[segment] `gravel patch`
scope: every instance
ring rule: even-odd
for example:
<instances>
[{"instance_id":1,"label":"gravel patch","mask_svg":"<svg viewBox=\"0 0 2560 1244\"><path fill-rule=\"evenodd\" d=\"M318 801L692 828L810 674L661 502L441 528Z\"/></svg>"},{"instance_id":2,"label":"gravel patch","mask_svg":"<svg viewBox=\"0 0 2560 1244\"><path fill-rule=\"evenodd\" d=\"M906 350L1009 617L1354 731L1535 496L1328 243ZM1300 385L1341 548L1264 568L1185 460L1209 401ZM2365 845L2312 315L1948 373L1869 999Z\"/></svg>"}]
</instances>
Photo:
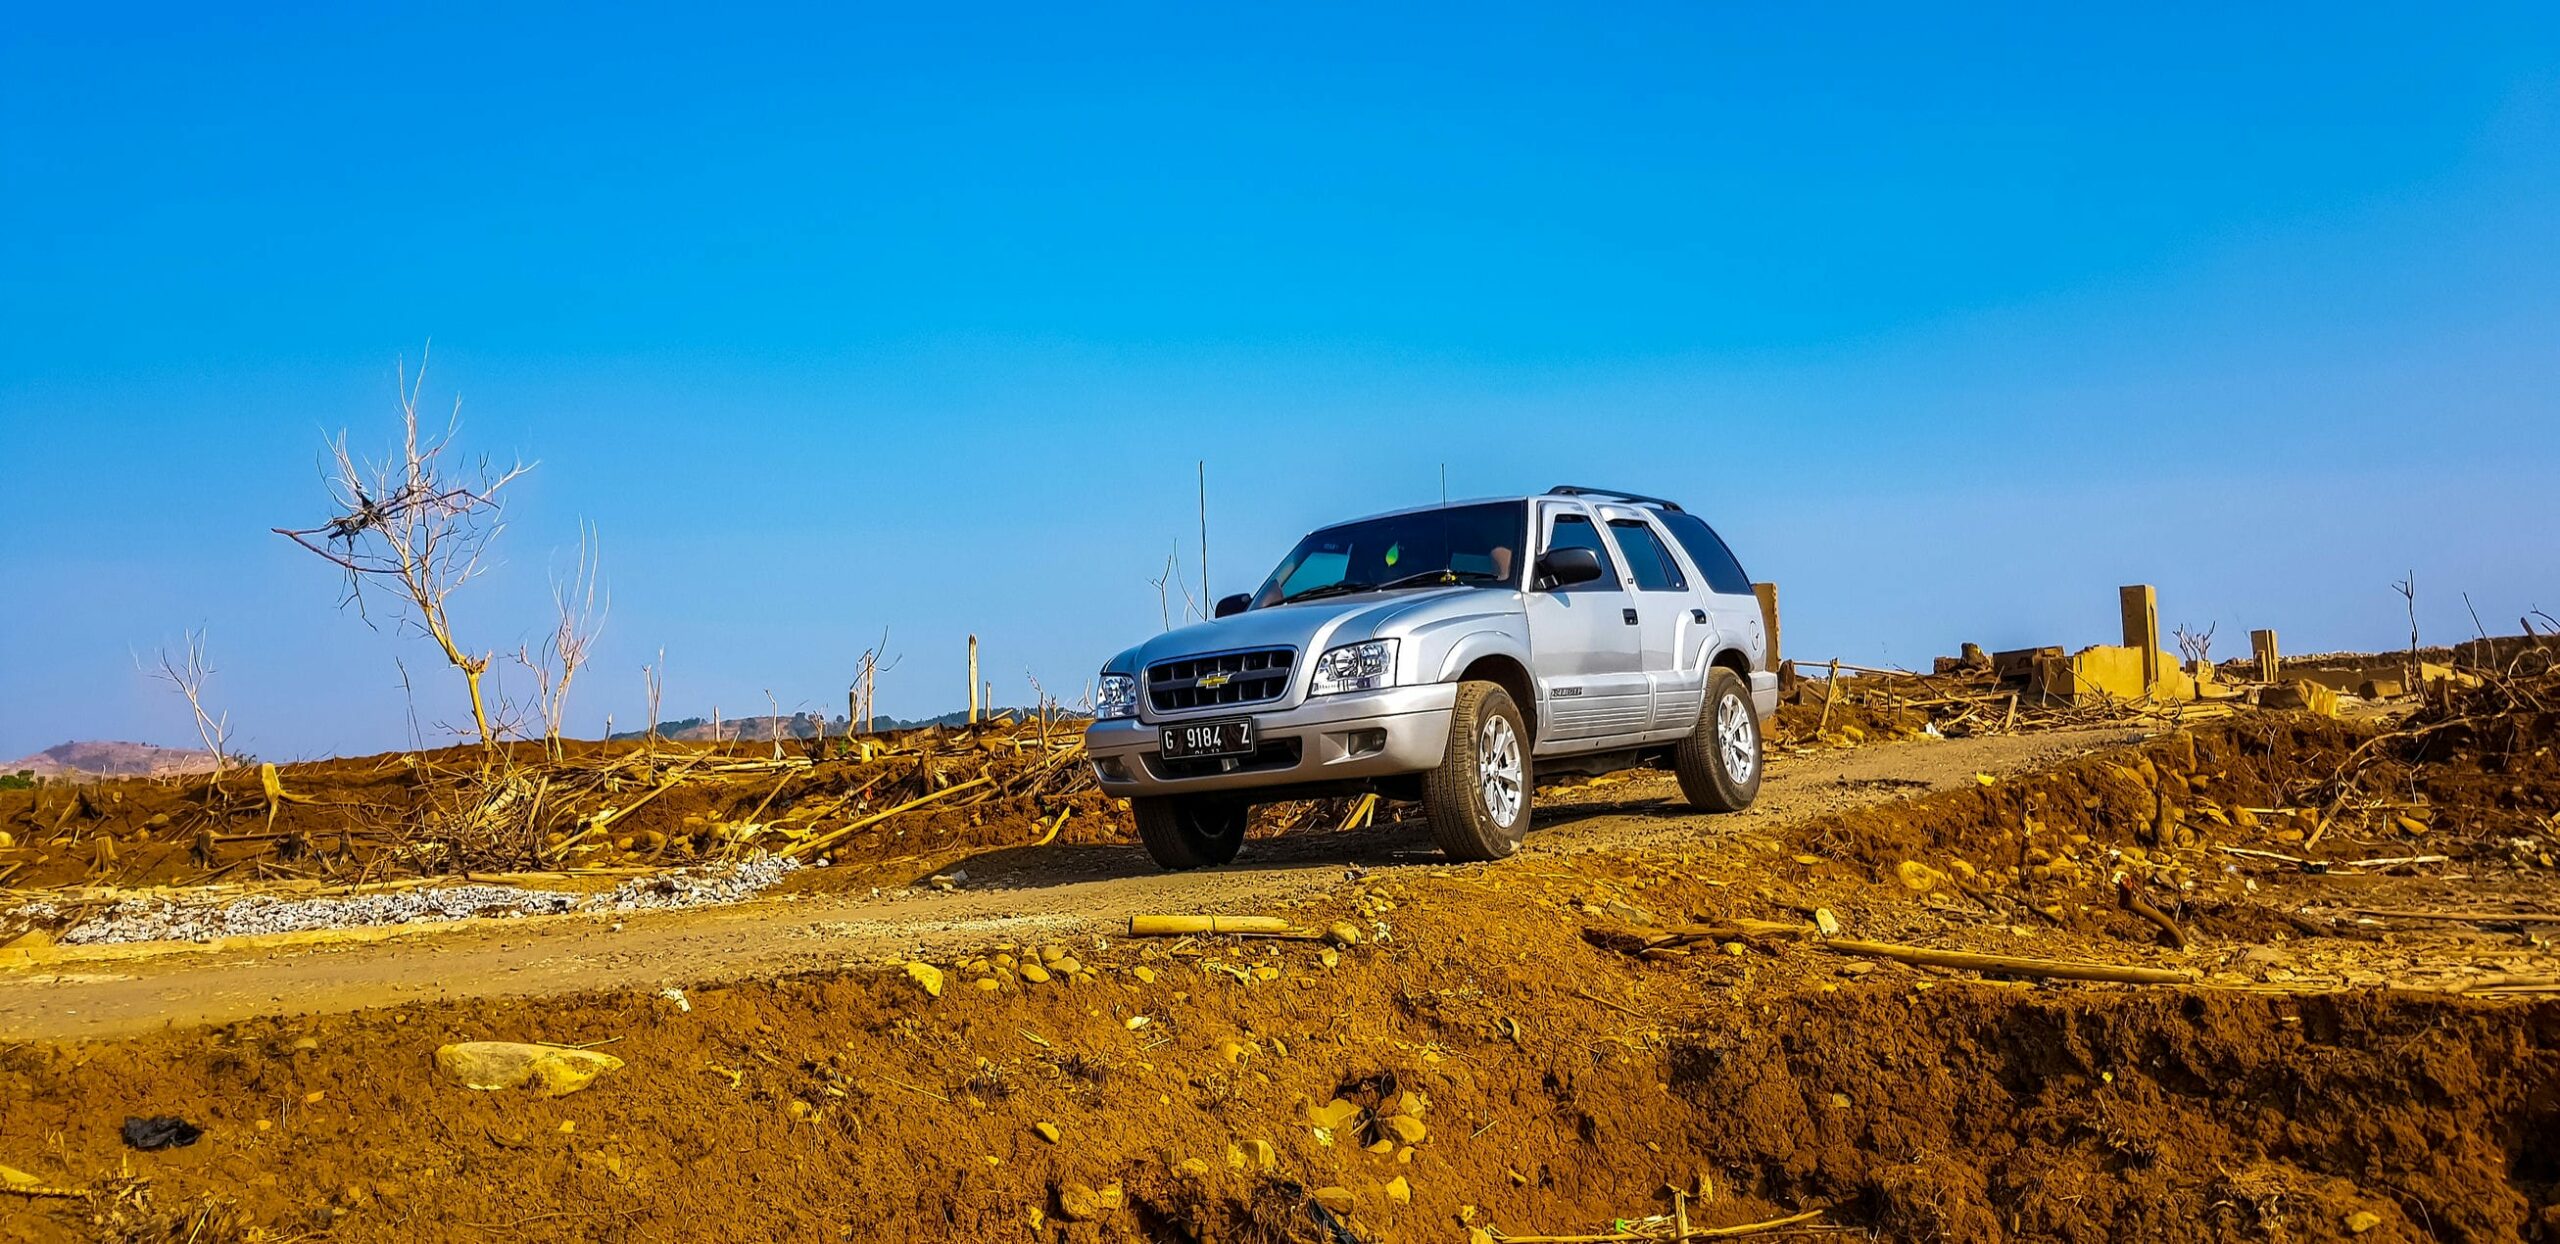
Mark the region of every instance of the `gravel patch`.
<instances>
[{"instance_id":1,"label":"gravel patch","mask_svg":"<svg viewBox=\"0 0 2560 1244\"><path fill-rule=\"evenodd\" d=\"M618 913L735 903L756 895L802 865L794 859L760 854L749 859L633 878L604 893L577 893L474 884L421 888L373 894L303 898L257 895L225 900L153 897L122 900L83 920L59 936L63 944L96 945L159 940L208 941L228 937L480 918L510 918L583 912ZM44 922L60 919L61 910L45 902L21 906L14 914Z\"/></svg>"}]
</instances>

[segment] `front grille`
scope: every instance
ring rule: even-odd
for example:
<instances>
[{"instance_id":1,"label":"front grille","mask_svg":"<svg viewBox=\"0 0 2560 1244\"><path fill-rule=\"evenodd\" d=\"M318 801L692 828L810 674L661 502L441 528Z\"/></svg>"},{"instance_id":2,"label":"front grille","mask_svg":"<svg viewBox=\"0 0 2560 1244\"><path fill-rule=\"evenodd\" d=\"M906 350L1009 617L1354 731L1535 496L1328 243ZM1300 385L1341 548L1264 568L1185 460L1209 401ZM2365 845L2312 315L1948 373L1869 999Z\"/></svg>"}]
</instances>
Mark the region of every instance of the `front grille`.
<instances>
[{"instance_id":1,"label":"front grille","mask_svg":"<svg viewBox=\"0 0 2560 1244\"><path fill-rule=\"evenodd\" d=\"M1161 713L1207 708L1253 704L1279 699L1286 693L1296 651L1283 648L1192 657L1156 663L1147 669L1147 684L1152 707Z\"/></svg>"},{"instance_id":2,"label":"front grille","mask_svg":"<svg viewBox=\"0 0 2560 1244\"><path fill-rule=\"evenodd\" d=\"M1214 776L1230 773L1293 769L1297 766L1302 755L1302 741L1296 737L1260 742L1251 755L1228 757L1200 757L1177 759L1154 755L1145 756L1144 761L1158 778L1168 780Z\"/></svg>"}]
</instances>

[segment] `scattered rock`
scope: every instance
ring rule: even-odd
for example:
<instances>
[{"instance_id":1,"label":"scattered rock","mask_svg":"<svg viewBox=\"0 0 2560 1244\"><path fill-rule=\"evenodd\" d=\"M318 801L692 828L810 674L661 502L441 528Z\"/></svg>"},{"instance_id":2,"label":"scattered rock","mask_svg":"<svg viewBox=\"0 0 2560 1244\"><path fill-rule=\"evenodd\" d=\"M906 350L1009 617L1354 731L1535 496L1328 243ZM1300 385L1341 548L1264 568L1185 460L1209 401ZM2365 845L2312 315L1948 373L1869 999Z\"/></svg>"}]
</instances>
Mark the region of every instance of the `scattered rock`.
<instances>
[{"instance_id":1,"label":"scattered rock","mask_svg":"<svg viewBox=\"0 0 2560 1244\"><path fill-rule=\"evenodd\" d=\"M1323 1106L1310 1108L1308 1114L1309 1121L1312 1125L1334 1131L1339 1131L1357 1122L1363 1111L1358 1104L1336 1097Z\"/></svg>"},{"instance_id":2,"label":"scattered rock","mask_svg":"<svg viewBox=\"0 0 2560 1244\"><path fill-rule=\"evenodd\" d=\"M1152 968L1142 965L1133 968L1130 973L1142 984L1153 984L1156 979L1156 974Z\"/></svg>"},{"instance_id":3,"label":"scattered rock","mask_svg":"<svg viewBox=\"0 0 2560 1244\"><path fill-rule=\"evenodd\" d=\"M1399 1142L1406 1145L1418 1144L1425 1138L1427 1131L1425 1124L1419 1119L1404 1115L1393 1115L1380 1120L1381 1130Z\"/></svg>"},{"instance_id":4,"label":"scattered rock","mask_svg":"<svg viewBox=\"0 0 2560 1244\"><path fill-rule=\"evenodd\" d=\"M2363 1234L2379 1226L2382 1220L2380 1216L2372 1211L2358 1210L2348 1215L2345 1221L2346 1229L2353 1234Z\"/></svg>"},{"instance_id":5,"label":"scattered rock","mask_svg":"<svg viewBox=\"0 0 2560 1244\"><path fill-rule=\"evenodd\" d=\"M1036 963L1026 962L1021 965L1020 974L1025 981L1036 984L1048 982L1051 978L1050 971Z\"/></svg>"},{"instance_id":6,"label":"scattered rock","mask_svg":"<svg viewBox=\"0 0 2560 1244\"><path fill-rule=\"evenodd\" d=\"M192 1145L203 1135L201 1128L177 1116L129 1117L123 1123L121 1134L126 1144L138 1150L149 1151Z\"/></svg>"},{"instance_id":7,"label":"scattered rock","mask_svg":"<svg viewBox=\"0 0 2560 1244\"><path fill-rule=\"evenodd\" d=\"M1242 1142L1240 1148L1250 1169L1258 1171L1269 1171L1275 1169L1277 1164L1276 1148L1269 1141L1260 1139L1249 1139Z\"/></svg>"},{"instance_id":8,"label":"scattered rock","mask_svg":"<svg viewBox=\"0 0 2560 1244\"><path fill-rule=\"evenodd\" d=\"M1043 1139L1053 1145L1060 1143L1062 1138L1061 1130L1054 1122L1041 1121L1033 1124L1033 1130Z\"/></svg>"},{"instance_id":9,"label":"scattered rock","mask_svg":"<svg viewBox=\"0 0 2560 1244\"><path fill-rule=\"evenodd\" d=\"M1100 1217L1104 1210L1100 1194L1086 1184L1071 1182L1061 1185L1056 1192L1060 1217L1074 1222L1088 1222Z\"/></svg>"},{"instance_id":10,"label":"scattered rock","mask_svg":"<svg viewBox=\"0 0 2560 1244\"><path fill-rule=\"evenodd\" d=\"M1318 1205L1337 1216L1351 1214L1356 1209L1357 1203L1355 1196L1346 1188L1339 1186L1327 1186L1313 1191L1310 1198Z\"/></svg>"},{"instance_id":11,"label":"scattered rock","mask_svg":"<svg viewBox=\"0 0 2560 1244\"><path fill-rule=\"evenodd\" d=\"M1827 908L1817 908L1814 913L1814 919L1817 927L1822 936L1828 938L1840 936L1842 929L1837 917Z\"/></svg>"},{"instance_id":12,"label":"scattered rock","mask_svg":"<svg viewBox=\"0 0 2560 1244\"><path fill-rule=\"evenodd\" d=\"M1327 937L1341 947L1348 947L1358 944L1361 940L1361 934L1357 926L1347 921L1336 921L1327 928Z\"/></svg>"},{"instance_id":13,"label":"scattered rock","mask_svg":"<svg viewBox=\"0 0 2560 1244\"><path fill-rule=\"evenodd\" d=\"M1411 1204L1411 1187L1406 1177L1398 1176L1386 1184L1384 1190L1387 1197L1393 1204L1406 1205Z\"/></svg>"},{"instance_id":14,"label":"scattered rock","mask_svg":"<svg viewBox=\"0 0 2560 1244\"><path fill-rule=\"evenodd\" d=\"M931 997L939 998L942 994L944 982L944 973L934 966L918 961L911 961L905 965L905 974L915 982Z\"/></svg>"},{"instance_id":15,"label":"scattered rock","mask_svg":"<svg viewBox=\"0 0 2560 1244\"><path fill-rule=\"evenodd\" d=\"M540 1096L555 1097L585 1089L600 1076L625 1065L618 1058L588 1050L527 1043L486 1041L449 1044L438 1049L434 1056L437 1067L448 1079L463 1087L487 1092L530 1087Z\"/></svg>"}]
</instances>

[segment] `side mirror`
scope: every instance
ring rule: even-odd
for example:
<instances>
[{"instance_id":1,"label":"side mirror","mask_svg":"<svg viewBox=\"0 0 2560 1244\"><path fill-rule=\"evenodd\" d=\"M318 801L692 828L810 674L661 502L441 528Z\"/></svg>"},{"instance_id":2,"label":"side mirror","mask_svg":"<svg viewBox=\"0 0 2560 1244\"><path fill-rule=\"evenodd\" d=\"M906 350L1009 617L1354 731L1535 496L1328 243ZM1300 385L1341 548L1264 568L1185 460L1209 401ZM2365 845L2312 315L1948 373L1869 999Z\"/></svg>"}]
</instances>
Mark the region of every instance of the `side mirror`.
<instances>
[{"instance_id":1,"label":"side mirror","mask_svg":"<svg viewBox=\"0 0 2560 1244\"><path fill-rule=\"evenodd\" d=\"M1213 617L1220 619L1244 612L1250 607L1250 597L1245 594L1234 594L1218 599L1213 608Z\"/></svg>"},{"instance_id":2,"label":"side mirror","mask_svg":"<svg viewBox=\"0 0 2560 1244\"><path fill-rule=\"evenodd\" d=\"M1588 547L1564 547L1550 550L1538 562L1538 577L1551 588L1561 587L1598 580L1603 572L1597 553Z\"/></svg>"}]
</instances>

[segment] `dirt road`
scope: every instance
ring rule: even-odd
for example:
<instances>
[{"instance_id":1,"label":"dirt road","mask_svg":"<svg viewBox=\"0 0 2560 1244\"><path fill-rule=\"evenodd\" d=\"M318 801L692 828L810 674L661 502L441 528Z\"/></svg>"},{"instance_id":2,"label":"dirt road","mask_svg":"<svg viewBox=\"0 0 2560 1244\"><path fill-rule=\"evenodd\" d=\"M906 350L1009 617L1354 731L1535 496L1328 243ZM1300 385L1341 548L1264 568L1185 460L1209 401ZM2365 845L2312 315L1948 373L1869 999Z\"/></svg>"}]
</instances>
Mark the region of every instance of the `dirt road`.
<instances>
[{"instance_id":1,"label":"dirt road","mask_svg":"<svg viewBox=\"0 0 2560 1244\"><path fill-rule=\"evenodd\" d=\"M1350 833L1255 840L1235 866L1186 874L1160 874L1131 846L1006 848L940 864L939 872L967 874L955 892L898 889L884 894L785 894L731 907L605 919L585 916L469 922L386 940L276 950L165 953L85 965L0 974L0 1040L106 1037L256 1016L340 1012L421 999L556 995L597 989L681 987L957 950L996 941L1108 933L1134 912L1285 908L1341 883L1349 870L1447 868L1414 827L1387 827ZM1642 773L1577 791L1543 810L1524 857L1607 848L1677 853L1704 843L1760 834L1789 820L1971 782L1976 773L2013 774L2140 735L2114 728L1822 751L1775 759L1756 808L1736 817L1701 817L1684 810L1666 774Z\"/></svg>"}]
</instances>

